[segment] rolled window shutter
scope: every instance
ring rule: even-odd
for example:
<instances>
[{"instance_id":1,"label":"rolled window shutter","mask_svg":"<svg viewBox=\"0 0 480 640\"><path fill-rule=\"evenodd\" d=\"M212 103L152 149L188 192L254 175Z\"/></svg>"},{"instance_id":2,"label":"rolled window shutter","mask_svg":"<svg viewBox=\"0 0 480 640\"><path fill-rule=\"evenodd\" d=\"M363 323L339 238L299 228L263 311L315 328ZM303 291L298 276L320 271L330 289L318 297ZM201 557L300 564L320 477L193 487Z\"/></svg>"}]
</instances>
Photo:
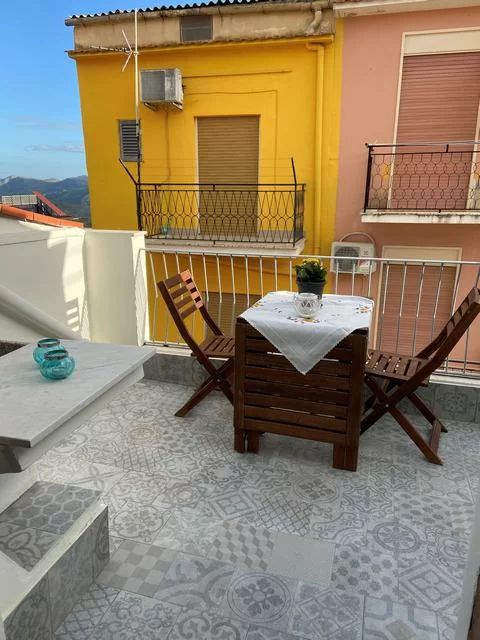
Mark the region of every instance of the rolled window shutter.
<instances>
[{"instance_id":1,"label":"rolled window shutter","mask_svg":"<svg viewBox=\"0 0 480 640\"><path fill-rule=\"evenodd\" d=\"M397 142L474 140L478 134L476 130L480 96L480 51L470 53L461 53L409 56L404 58L397 130Z\"/></svg>"},{"instance_id":2,"label":"rolled window shutter","mask_svg":"<svg viewBox=\"0 0 480 640\"><path fill-rule=\"evenodd\" d=\"M200 184L215 185L215 191L206 185L205 190L200 189L200 228L205 235L222 236L241 240L244 235L254 235L257 230L257 214L259 155L259 116L227 116L225 117L203 117L197 119L198 153L198 172Z\"/></svg>"},{"instance_id":3,"label":"rolled window shutter","mask_svg":"<svg viewBox=\"0 0 480 640\"><path fill-rule=\"evenodd\" d=\"M421 265L407 265L401 318L400 313L404 275L404 265L390 264L388 271L384 268L380 300L383 301L385 296L385 311L378 321L378 329L380 341L378 348L388 352L397 352L408 355L417 353L434 339L451 316L456 274L456 268L449 266L442 267L434 265L425 267L425 272ZM441 275L441 283L434 325L433 320L435 313L437 291ZM420 297L419 316L416 324L417 305ZM423 271L423 286L420 290Z\"/></svg>"},{"instance_id":4,"label":"rolled window shutter","mask_svg":"<svg viewBox=\"0 0 480 640\"><path fill-rule=\"evenodd\" d=\"M480 98L480 52L409 56L404 59L397 130L397 143L473 141L477 136L477 122ZM450 152L446 152L444 147L412 146L398 148L392 164L392 189L389 208L395 209L440 210L462 210L468 207L473 145L451 146Z\"/></svg>"},{"instance_id":5,"label":"rolled window shutter","mask_svg":"<svg viewBox=\"0 0 480 640\"><path fill-rule=\"evenodd\" d=\"M136 120L120 120L119 125L120 158L125 162L137 162L140 156L140 151L139 136L137 139Z\"/></svg>"}]
</instances>

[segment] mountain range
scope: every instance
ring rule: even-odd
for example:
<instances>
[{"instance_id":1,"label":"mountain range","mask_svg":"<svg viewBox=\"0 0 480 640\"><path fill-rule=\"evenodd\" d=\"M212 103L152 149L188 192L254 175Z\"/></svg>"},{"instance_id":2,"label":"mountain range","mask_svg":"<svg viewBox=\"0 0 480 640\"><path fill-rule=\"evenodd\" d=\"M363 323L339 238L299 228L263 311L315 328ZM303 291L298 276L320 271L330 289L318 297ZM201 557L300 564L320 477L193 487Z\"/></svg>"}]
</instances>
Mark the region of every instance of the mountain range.
<instances>
[{"instance_id":1,"label":"mountain range","mask_svg":"<svg viewBox=\"0 0 480 640\"><path fill-rule=\"evenodd\" d=\"M53 178L49 179L39 179L15 176L9 176L0 180L0 196L7 195L25 195L37 191L44 195L68 215L73 217L86 219L88 223L90 219L90 205L87 176L79 176L58 180Z\"/></svg>"}]
</instances>

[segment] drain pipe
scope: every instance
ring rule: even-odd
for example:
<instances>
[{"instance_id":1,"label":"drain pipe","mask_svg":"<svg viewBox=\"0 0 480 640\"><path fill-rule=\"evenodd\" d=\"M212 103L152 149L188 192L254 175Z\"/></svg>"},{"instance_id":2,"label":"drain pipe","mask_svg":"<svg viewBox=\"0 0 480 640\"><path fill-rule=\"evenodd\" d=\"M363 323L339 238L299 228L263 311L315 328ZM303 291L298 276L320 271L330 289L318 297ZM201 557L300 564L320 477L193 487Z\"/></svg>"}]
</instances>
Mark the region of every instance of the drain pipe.
<instances>
[{"instance_id":1,"label":"drain pipe","mask_svg":"<svg viewBox=\"0 0 480 640\"><path fill-rule=\"evenodd\" d=\"M328 35L306 44L307 50L312 51L316 53L316 84L315 107L314 160L314 200L313 223L313 245L310 253L315 254L320 254L321 228L322 183L323 128L324 82L324 45L333 43L334 39L333 35Z\"/></svg>"}]
</instances>

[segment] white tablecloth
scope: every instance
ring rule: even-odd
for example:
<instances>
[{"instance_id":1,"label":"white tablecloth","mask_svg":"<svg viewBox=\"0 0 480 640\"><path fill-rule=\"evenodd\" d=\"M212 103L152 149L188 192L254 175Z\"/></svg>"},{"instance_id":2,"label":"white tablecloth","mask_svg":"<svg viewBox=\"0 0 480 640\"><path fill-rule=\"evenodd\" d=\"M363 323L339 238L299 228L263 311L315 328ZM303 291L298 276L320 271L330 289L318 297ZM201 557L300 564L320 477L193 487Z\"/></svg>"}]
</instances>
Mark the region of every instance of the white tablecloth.
<instances>
[{"instance_id":1,"label":"white tablecloth","mask_svg":"<svg viewBox=\"0 0 480 640\"><path fill-rule=\"evenodd\" d=\"M367 298L356 296L324 295L322 299L323 305L314 318L306 319L299 316L293 305L293 292L274 292L268 294L240 315L275 346L295 367L300 373L305 374L345 337L357 329L370 328L372 319L373 301Z\"/></svg>"}]
</instances>

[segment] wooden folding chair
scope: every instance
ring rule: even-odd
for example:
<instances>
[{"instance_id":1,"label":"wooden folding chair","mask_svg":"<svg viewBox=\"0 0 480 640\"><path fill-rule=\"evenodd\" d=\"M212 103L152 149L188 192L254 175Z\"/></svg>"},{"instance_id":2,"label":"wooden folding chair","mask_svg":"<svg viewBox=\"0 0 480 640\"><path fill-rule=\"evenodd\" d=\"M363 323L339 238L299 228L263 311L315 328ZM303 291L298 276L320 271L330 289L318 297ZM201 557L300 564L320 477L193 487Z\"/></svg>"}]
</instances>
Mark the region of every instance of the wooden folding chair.
<instances>
[{"instance_id":1,"label":"wooden folding chair","mask_svg":"<svg viewBox=\"0 0 480 640\"><path fill-rule=\"evenodd\" d=\"M176 416L184 416L214 389L220 389L233 405L233 392L229 378L233 375L235 344L234 339L225 336L210 315L204 304L200 294L189 271L184 271L179 274L157 283L161 294L180 334L198 361L205 369L208 374L207 378L198 388L187 402L176 412ZM185 321L189 316L198 311L212 334L199 345L185 325ZM226 360L218 368L212 363L210 359L221 359Z\"/></svg>"},{"instance_id":2,"label":"wooden folding chair","mask_svg":"<svg viewBox=\"0 0 480 640\"><path fill-rule=\"evenodd\" d=\"M408 356L375 350L369 352L365 370L366 383L374 394L366 404L366 410L361 425L361 434L366 431L385 414L390 413L431 463L443 464L438 452L441 432L448 431L416 392L419 386L426 386L432 373L440 367L480 312L480 289L473 288L435 339L416 356ZM428 443L410 421L399 408L399 403L407 397L432 426Z\"/></svg>"}]
</instances>

